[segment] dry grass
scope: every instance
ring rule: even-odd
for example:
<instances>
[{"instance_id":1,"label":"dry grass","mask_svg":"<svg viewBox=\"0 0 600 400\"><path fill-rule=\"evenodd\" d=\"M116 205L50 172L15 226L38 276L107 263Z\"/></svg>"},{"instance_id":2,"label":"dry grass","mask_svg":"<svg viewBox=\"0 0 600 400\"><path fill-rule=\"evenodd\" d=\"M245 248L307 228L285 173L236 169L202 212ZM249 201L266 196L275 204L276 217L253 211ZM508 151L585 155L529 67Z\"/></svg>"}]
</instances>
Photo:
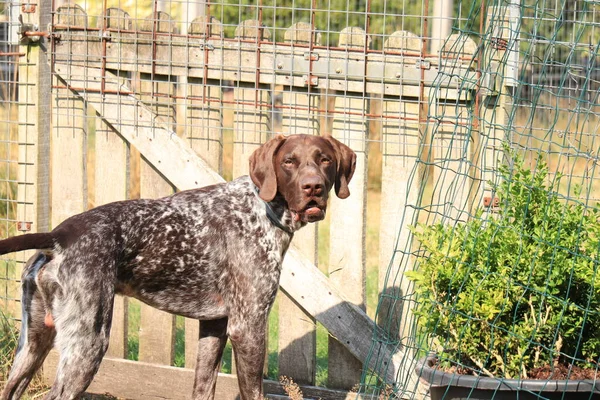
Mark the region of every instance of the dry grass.
<instances>
[{"instance_id":1,"label":"dry grass","mask_svg":"<svg viewBox=\"0 0 600 400\"><path fill-rule=\"evenodd\" d=\"M18 340L18 330L12 322L8 320L0 309L0 390L4 388L11 366ZM26 393L23 398L23 400L28 400L39 399L45 394L48 389L44 383L40 375L36 375L30 384Z\"/></svg>"},{"instance_id":2,"label":"dry grass","mask_svg":"<svg viewBox=\"0 0 600 400\"><path fill-rule=\"evenodd\" d=\"M293 380L293 379L286 376L280 376L279 381L282 385L286 393L291 400L303 400L303 394L300 388Z\"/></svg>"}]
</instances>

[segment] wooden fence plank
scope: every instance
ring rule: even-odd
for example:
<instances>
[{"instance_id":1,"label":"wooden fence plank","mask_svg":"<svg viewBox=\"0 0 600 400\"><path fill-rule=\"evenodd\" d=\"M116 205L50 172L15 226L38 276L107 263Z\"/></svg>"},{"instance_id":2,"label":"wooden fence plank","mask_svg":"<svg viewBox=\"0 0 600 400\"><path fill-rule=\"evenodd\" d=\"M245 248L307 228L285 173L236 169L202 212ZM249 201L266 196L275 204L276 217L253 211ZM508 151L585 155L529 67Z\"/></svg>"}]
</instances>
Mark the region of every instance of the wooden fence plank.
<instances>
[{"instance_id":1,"label":"wooden fence plank","mask_svg":"<svg viewBox=\"0 0 600 400\"><path fill-rule=\"evenodd\" d=\"M279 301L279 374L291 377L298 383L305 384L314 384L316 365L316 326L315 319L303 312L286 294L280 294ZM301 133L319 135L319 124L318 117L314 112L292 109L284 109L282 119L283 133L287 135ZM317 265L317 224L309 224L302 229L295 233L292 241L307 259ZM300 92L295 87L293 93L289 87L283 90L283 103L287 106L304 108L313 107L318 99L316 95Z\"/></svg>"},{"instance_id":2,"label":"wooden fence plank","mask_svg":"<svg viewBox=\"0 0 600 400\"><path fill-rule=\"evenodd\" d=\"M83 100L67 89L59 87L65 85L64 81L56 80L54 92L54 121L51 147L52 183L53 187L51 207L52 211L51 224L53 228L72 215L83 212L87 207L86 167L87 131L86 107ZM75 26L87 26L87 16L82 8L75 4L68 4L57 8L57 22L64 25ZM65 43L66 51L72 51L72 42ZM83 32L73 36L85 37ZM81 75L79 79L84 80L85 76Z\"/></svg>"},{"instance_id":3,"label":"wooden fence plank","mask_svg":"<svg viewBox=\"0 0 600 400\"><path fill-rule=\"evenodd\" d=\"M495 195L489 182L498 183L499 176L498 169L499 165L504 162L502 144L505 140L505 130L511 99L507 90L508 76L512 76L504 71L508 67L505 60L506 52L511 50L500 46L494 47L484 53L482 63L484 67L483 73L487 78L486 90L481 91L480 119L481 123L477 137L473 139L472 152L472 158L474 171L471 175L480 183L472 197L472 209L487 206L491 201L492 211L497 210L494 200ZM492 31L494 36L503 38L510 43L514 38L515 32L510 30L510 7L494 7L488 7L488 13L491 17L486 20L487 29Z\"/></svg>"},{"instance_id":4,"label":"wooden fence plank","mask_svg":"<svg viewBox=\"0 0 600 400\"><path fill-rule=\"evenodd\" d=\"M187 106L186 137L190 144L190 147L210 165L216 171L221 172L222 166L223 147L221 109L220 104L222 97L221 87L219 86L219 82L211 81L205 83L201 80L189 79L187 83L188 89L188 96L192 97Z\"/></svg>"},{"instance_id":5,"label":"wooden fence plank","mask_svg":"<svg viewBox=\"0 0 600 400\"><path fill-rule=\"evenodd\" d=\"M400 274L402 255L398 253L394 256L396 250L403 251L408 242L409 236L408 225L413 223L414 208L408 207L417 205L419 196L419 174L411 177L419 154L419 99L412 97L385 97L382 106L382 165L381 210L379 245L380 262L379 269L379 288L381 297L378 312L378 324L392 334L404 337L405 333L400 332L402 320L408 321L406 313L408 309L395 301L404 294L408 294L409 288L400 285L406 281ZM420 52L421 41L415 34L405 31L397 31L389 37L385 44L385 50L397 52Z\"/></svg>"},{"instance_id":6,"label":"wooden fence plank","mask_svg":"<svg viewBox=\"0 0 600 400\"><path fill-rule=\"evenodd\" d=\"M250 154L269 138L270 128L270 108L264 107L269 104L269 86L257 83L253 84L245 84L239 81L234 90L234 98L236 102L234 113L233 178L248 174L248 161ZM259 29L258 21L251 20L242 22L236 29L235 37L240 40L263 40L270 38L270 32L266 29ZM254 52L250 51L241 55L242 62L239 66L240 73L251 71L255 72L259 67L253 58ZM246 46L252 49L252 43L242 42L242 49Z\"/></svg>"},{"instance_id":7,"label":"wooden fence plank","mask_svg":"<svg viewBox=\"0 0 600 400\"><path fill-rule=\"evenodd\" d=\"M172 365L174 358L175 326L175 316L146 305L142 304L140 310L139 355L139 360L166 365ZM155 114L163 118L171 127L174 122L175 106L172 97L176 92L175 85L171 80L171 76L155 74L141 74L140 79L140 98ZM143 158L140 168L140 197L145 198L158 198L174 193L174 187L162 177L160 172L151 164ZM159 32L172 32L173 28L170 18L167 13L159 12L156 18L150 17L146 18L142 30L151 30L155 29ZM159 45L156 45L156 52L158 52Z\"/></svg>"},{"instance_id":8,"label":"wooden fence plank","mask_svg":"<svg viewBox=\"0 0 600 400\"><path fill-rule=\"evenodd\" d=\"M366 279L365 262L366 208L367 129L368 100L360 93L339 92L336 98L335 109L332 131L333 136L353 149L357 153L356 169L349 187L351 196L343 201L333 196L329 205L331 221L329 272L332 284L342 291L347 299L361 308L365 310L365 291ZM349 389L361 381L362 364L340 344L336 338L330 336L328 361L329 371L329 387ZM340 47L364 49L367 36L360 28L346 28L340 34Z\"/></svg>"},{"instance_id":9,"label":"wooden fence plank","mask_svg":"<svg viewBox=\"0 0 600 400\"><path fill-rule=\"evenodd\" d=\"M115 201L124 200L129 197L129 146L102 118L96 117L96 130L94 152L95 160L95 182L94 193L96 206ZM108 356L119 358L126 358L128 349L128 297L120 295L115 295L109 347L107 352ZM132 22L129 14L119 8L108 8L106 12L106 27L114 29L131 29ZM123 78L127 78L128 73L122 73ZM97 115L105 114L102 112Z\"/></svg>"},{"instance_id":10,"label":"wooden fence plank","mask_svg":"<svg viewBox=\"0 0 600 400\"><path fill-rule=\"evenodd\" d=\"M87 126L85 103L68 89L58 88L54 90L54 116L53 135L51 144L52 172L52 209L51 226L55 227L70 216L83 212L87 207L86 174L86 154Z\"/></svg>"},{"instance_id":11,"label":"wooden fence plank","mask_svg":"<svg viewBox=\"0 0 600 400\"><path fill-rule=\"evenodd\" d=\"M295 302L283 292L279 296L279 335L278 339L279 351L279 375L290 376L297 384L314 384L316 368L316 321L299 308ZM318 93L310 93L306 88L284 87L282 91L282 103L285 107L281 110L282 120L282 131L283 135L298 134L319 135L319 122L318 115L310 109L316 109L318 98ZM317 265L317 224L309 224L294 235L293 242L306 258ZM288 29L285 34L286 40L293 45L310 43L312 34L309 23L298 23Z\"/></svg>"},{"instance_id":12,"label":"wooden fence plank","mask_svg":"<svg viewBox=\"0 0 600 400\"><path fill-rule=\"evenodd\" d=\"M191 148L207 162L210 167L221 173L223 148L221 108L222 92L219 80L207 80L195 78L187 78L187 101L186 105L187 117L185 126L186 130L186 137L189 141ZM222 27L219 21L212 17L200 16L194 19L191 24L189 30L189 35L204 35L208 38L218 38L222 36Z\"/></svg>"},{"instance_id":13,"label":"wooden fence plank","mask_svg":"<svg viewBox=\"0 0 600 400\"><path fill-rule=\"evenodd\" d=\"M161 171L166 178L181 190L223 182L223 178L213 170L188 147L183 139L178 138L161 117L154 114L132 96L120 96L116 94L100 94L97 90L100 86L99 79L91 79L84 82L76 82L80 87L93 89L89 91L75 91L97 111L101 111L103 106L106 113L103 117L129 142L138 148L144 157L154 165L161 165ZM394 383L404 357L409 357L404 349L391 349L382 342L376 350L372 348L374 324L362 309L347 301L320 271L309 261L295 250L292 244L285 258L280 281L281 288L287 293L308 313L324 325L333 336L346 338L343 343L358 359L365 360L371 351L381 352L383 358L391 360L382 378L389 382ZM79 67L68 68L61 64L56 64L55 69L64 79L71 81L81 74L84 69ZM114 76L107 75L106 86L114 91L121 90L126 92L130 90L124 81ZM117 117L119 107L124 115L137 115L136 125ZM86 69L89 77L100 76L100 69ZM408 385L416 385L414 373Z\"/></svg>"},{"instance_id":14,"label":"wooden fence plank","mask_svg":"<svg viewBox=\"0 0 600 400\"><path fill-rule=\"evenodd\" d=\"M270 113L271 109L267 107L270 99L270 87L266 85L237 82L234 92L235 106L234 114L233 171L233 179L249 173L249 157L260 145L269 139L270 127ZM236 29L235 34L236 39L243 40L253 40L257 42L269 38L270 34L269 30L262 28L257 20L243 21ZM260 67L256 62L256 54L251 50L247 52L240 52L239 75L255 71ZM241 49L254 47L251 43L242 42ZM232 374L236 370L234 354L232 356ZM265 374L268 370L268 357L265 357Z\"/></svg>"},{"instance_id":15,"label":"wooden fence plank","mask_svg":"<svg viewBox=\"0 0 600 400\"><path fill-rule=\"evenodd\" d=\"M239 103L235 105L234 118L233 171L233 178L248 174L249 170L248 160L253 151L257 149L260 145L268 140L270 131L268 110L264 107L269 101L269 96L268 87L264 86L255 87L255 85L242 85L240 82L240 86L234 87L234 99ZM259 105L263 103L263 108Z\"/></svg>"},{"instance_id":16,"label":"wooden fence plank","mask_svg":"<svg viewBox=\"0 0 600 400\"><path fill-rule=\"evenodd\" d=\"M129 155L127 143L109 126L100 118L96 118L95 153L95 206L97 206L115 201L124 200L128 198L128 161ZM115 298L109 348L107 354L113 357L123 358L127 357L128 299L118 294Z\"/></svg>"},{"instance_id":17,"label":"wooden fence plank","mask_svg":"<svg viewBox=\"0 0 600 400\"><path fill-rule=\"evenodd\" d=\"M222 173L223 145L223 127L221 109L222 91L218 81L193 78L188 78L186 87L188 99L186 106L186 138L189 142L192 149L215 171ZM200 322L196 320L185 318L185 368L195 368L197 359ZM199 16L193 20L188 31L190 35L203 35L207 37L222 37L222 27L218 20L204 16Z\"/></svg>"},{"instance_id":18,"label":"wooden fence plank","mask_svg":"<svg viewBox=\"0 0 600 400\"><path fill-rule=\"evenodd\" d=\"M400 371L405 359L412 358L404 348L389 349L384 341L372 344L374 323L361 308L355 305L346 298L347 291L343 288L339 290L331 284L330 280L292 246L286 255L284 260L280 282L280 287L301 305L304 310L325 326L332 338L340 338L340 343L354 355L358 360L366 360L371 352L380 353L380 359L390 360L382 372L381 378L393 385L396 381L398 372ZM405 382L410 387L416 387L417 380L414 374L410 374ZM368 368L376 368L373 364ZM372 357L371 362L375 361Z\"/></svg>"},{"instance_id":19,"label":"wooden fence plank","mask_svg":"<svg viewBox=\"0 0 600 400\"><path fill-rule=\"evenodd\" d=\"M433 129L433 151L435 159L433 198L434 210L450 220L456 221L468 219L469 205L469 195L472 190L473 182L470 176L471 172L470 164L471 160L472 121L468 105L460 99L454 99L449 96L445 88L438 88L435 94L435 98L432 102L434 108L431 113L436 115L438 122ZM472 57L476 54L477 46L471 38L454 34L447 40L441 50L445 62L440 67L442 74L450 74L457 66L465 63L469 65L469 60L463 62L462 58Z\"/></svg>"}]
</instances>

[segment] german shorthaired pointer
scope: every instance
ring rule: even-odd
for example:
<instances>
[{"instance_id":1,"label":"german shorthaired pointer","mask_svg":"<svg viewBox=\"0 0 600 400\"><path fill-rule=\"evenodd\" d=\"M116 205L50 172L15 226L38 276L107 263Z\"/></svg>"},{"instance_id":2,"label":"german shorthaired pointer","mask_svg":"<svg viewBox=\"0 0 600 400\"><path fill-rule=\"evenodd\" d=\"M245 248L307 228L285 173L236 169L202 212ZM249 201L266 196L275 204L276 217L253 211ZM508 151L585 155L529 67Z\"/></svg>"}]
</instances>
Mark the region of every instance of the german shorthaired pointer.
<instances>
[{"instance_id":1,"label":"german shorthaired pointer","mask_svg":"<svg viewBox=\"0 0 600 400\"><path fill-rule=\"evenodd\" d=\"M108 347L114 294L118 293L133 297L161 310L202 321L193 399L213 399L221 358L227 338L231 339L235 352L241 399L262 399L262 374L265 351L265 335L268 314L277 292L282 261L295 231L307 223L323 220L331 187L341 199L349 196L348 184L354 172L356 156L351 149L331 137L295 135L290 137L277 136L256 150L250 158L250 177L241 177L231 182L182 192L158 200L134 200L111 203L69 218L49 233L28 234L0 241L0 254L29 249L41 249L29 260L23 273L22 327L14 365L0 399L19 399L54 343L58 347L60 358L55 382L45 399L74 399L86 389L92 380Z\"/></svg>"}]
</instances>

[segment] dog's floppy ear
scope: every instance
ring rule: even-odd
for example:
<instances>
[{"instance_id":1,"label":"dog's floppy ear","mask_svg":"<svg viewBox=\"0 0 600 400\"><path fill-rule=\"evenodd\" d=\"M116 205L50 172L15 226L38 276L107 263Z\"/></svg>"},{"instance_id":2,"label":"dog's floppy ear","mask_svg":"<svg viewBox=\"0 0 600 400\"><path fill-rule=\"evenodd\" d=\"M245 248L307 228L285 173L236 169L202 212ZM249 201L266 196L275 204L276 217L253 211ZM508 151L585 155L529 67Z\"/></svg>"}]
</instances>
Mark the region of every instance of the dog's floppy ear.
<instances>
[{"instance_id":1,"label":"dog's floppy ear","mask_svg":"<svg viewBox=\"0 0 600 400\"><path fill-rule=\"evenodd\" d=\"M337 196L342 199L347 198L350 194L348 185L354 173L356 166L356 153L348 147L331 136L328 135L324 137L331 143L335 150L337 161L337 169L335 181L335 191Z\"/></svg>"},{"instance_id":2,"label":"dog's floppy ear","mask_svg":"<svg viewBox=\"0 0 600 400\"><path fill-rule=\"evenodd\" d=\"M259 189L259 196L264 200L268 202L273 200L277 192L277 181L274 163L274 157L278 150L285 141L285 137L281 133L265 143L251 154L249 161L250 173L251 180Z\"/></svg>"}]
</instances>

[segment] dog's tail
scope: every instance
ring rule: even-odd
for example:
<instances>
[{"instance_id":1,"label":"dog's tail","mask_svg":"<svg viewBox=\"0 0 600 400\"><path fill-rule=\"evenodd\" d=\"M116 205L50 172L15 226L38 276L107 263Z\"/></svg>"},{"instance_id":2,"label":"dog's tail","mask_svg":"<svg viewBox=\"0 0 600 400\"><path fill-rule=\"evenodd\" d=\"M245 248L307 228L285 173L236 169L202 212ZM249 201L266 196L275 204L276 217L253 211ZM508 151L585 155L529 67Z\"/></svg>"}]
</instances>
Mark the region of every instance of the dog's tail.
<instances>
[{"instance_id":1,"label":"dog's tail","mask_svg":"<svg viewBox=\"0 0 600 400\"><path fill-rule=\"evenodd\" d=\"M0 240L0 255L30 249L50 249L54 247L56 242L54 235L50 232L48 233L34 233L15 236L4 240Z\"/></svg>"}]
</instances>

